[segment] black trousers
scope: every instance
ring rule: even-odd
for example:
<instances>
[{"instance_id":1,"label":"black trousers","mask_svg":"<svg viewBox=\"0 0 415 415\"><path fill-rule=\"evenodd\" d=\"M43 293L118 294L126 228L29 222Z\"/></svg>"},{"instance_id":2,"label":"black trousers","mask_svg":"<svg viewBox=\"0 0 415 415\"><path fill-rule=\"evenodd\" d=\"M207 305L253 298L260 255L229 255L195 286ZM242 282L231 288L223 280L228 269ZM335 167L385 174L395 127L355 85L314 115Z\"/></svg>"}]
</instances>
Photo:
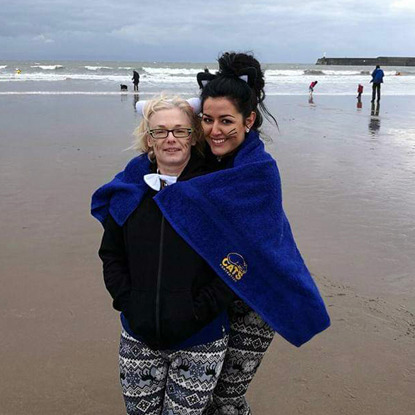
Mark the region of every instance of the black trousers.
<instances>
[{"instance_id":1,"label":"black trousers","mask_svg":"<svg viewBox=\"0 0 415 415\"><path fill-rule=\"evenodd\" d=\"M372 88L372 102L374 102L377 94L377 101L380 101L381 95L381 84L379 83L373 83Z\"/></svg>"}]
</instances>

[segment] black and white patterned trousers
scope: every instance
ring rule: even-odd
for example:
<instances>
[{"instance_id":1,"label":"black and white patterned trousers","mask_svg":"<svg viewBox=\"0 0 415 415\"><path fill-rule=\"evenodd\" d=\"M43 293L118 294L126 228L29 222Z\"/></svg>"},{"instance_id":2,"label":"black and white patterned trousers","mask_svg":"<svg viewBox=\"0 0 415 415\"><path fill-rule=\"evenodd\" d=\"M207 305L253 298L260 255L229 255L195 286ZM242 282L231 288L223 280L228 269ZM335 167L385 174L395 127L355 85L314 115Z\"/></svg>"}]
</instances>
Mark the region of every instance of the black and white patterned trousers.
<instances>
[{"instance_id":1,"label":"black and white patterned trousers","mask_svg":"<svg viewBox=\"0 0 415 415\"><path fill-rule=\"evenodd\" d=\"M232 306L229 312L231 328L230 330L228 348L221 374L211 400L204 413L206 415L250 415L251 411L245 397L246 391L258 368L266 351L271 343L274 336L274 332L272 328L262 320L260 316L243 302L239 299Z\"/></svg>"},{"instance_id":2,"label":"black and white patterned trousers","mask_svg":"<svg viewBox=\"0 0 415 415\"><path fill-rule=\"evenodd\" d=\"M142 342L132 337L123 329L121 335L119 357L120 378L126 409L128 415L200 415L210 400L224 362L228 340L227 335L216 341L182 350L173 351L167 350L152 350Z\"/></svg>"}]
</instances>

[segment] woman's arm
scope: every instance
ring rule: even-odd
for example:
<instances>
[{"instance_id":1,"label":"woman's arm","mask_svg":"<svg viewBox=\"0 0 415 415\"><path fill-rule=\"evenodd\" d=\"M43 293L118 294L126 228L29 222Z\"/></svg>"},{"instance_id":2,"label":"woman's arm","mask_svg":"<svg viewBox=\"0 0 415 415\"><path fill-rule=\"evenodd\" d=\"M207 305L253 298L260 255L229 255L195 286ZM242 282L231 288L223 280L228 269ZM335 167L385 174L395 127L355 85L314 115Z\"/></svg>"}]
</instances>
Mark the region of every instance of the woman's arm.
<instances>
[{"instance_id":1,"label":"woman's arm","mask_svg":"<svg viewBox=\"0 0 415 415\"><path fill-rule=\"evenodd\" d=\"M199 290L194 300L194 310L196 319L202 323L207 324L222 312L227 309L231 302L238 298L234 292L227 286L219 276L215 276L213 281Z\"/></svg>"},{"instance_id":2,"label":"woman's arm","mask_svg":"<svg viewBox=\"0 0 415 415\"><path fill-rule=\"evenodd\" d=\"M103 270L104 280L106 287L113 299L113 305L114 309L121 311L125 310L129 300L130 295L131 283L122 227L117 224L110 214L107 219L104 226L104 233L98 254L103 263Z\"/></svg>"}]
</instances>

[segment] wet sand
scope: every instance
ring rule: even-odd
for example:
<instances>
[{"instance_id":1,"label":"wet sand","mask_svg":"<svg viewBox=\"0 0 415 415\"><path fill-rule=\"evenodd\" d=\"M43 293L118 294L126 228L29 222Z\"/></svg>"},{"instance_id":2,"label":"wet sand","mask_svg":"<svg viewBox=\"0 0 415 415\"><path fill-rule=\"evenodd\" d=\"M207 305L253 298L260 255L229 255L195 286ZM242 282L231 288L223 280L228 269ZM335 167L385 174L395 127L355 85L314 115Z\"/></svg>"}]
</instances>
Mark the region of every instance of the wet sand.
<instances>
[{"instance_id":1,"label":"wet sand","mask_svg":"<svg viewBox=\"0 0 415 415\"><path fill-rule=\"evenodd\" d=\"M332 319L332 327L298 350L277 336L249 391L249 397L254 414L371 414L412 413L414 405L415 368L414 221L415 194L413 189L415 142L413 105L415 98L389 97L383 101L379 116L371 117L368 101L360 111L351 97L317 97L309 104L306 97L270 97L270 108L277 113L281 132L268 147L278 160L283 180L285 206L300 248L327 302ZM133 154L121 151L128 146L131 133L138 120L133 109L132 97L17 96L0 98L0 222L0 273L1 277L0 348L0 415L104 414L123 414L123 404L118 384L117 357L119 322L103 284L100 263L96 255L102 228L88 213L91 192L123 167Z\"/></svg>"}]
</instances>

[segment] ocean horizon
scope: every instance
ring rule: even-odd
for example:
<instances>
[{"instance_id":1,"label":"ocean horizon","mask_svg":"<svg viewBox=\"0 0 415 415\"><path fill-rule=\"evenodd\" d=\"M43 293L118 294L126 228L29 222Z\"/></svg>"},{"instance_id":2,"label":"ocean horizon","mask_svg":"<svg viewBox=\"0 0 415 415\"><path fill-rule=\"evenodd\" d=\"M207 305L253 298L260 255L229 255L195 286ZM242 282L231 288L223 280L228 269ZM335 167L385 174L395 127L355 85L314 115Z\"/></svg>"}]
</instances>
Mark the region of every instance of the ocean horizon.
<instances>
[{"instance_id":1,"label":"ocean horizon","mask_svg":"<svg viewBox=\"0 0 415 415\"><path fill-rule=\"evenodd\" d=\"M193 95L198 92L196 77L197 73L207 68L214 73L217 69L217 63L177 62L136 62L130 61L42 60L0 61L0 95L41 94L61 95L76 94L108 95L120 93L120 84L126 84L129 90L122 93L133 93L132 80L132 71L137 70L140 75L140 95L151 95L164 91ZM315 80L319 80L314 94L321 95L342 95L347 96L356 95L357 86L361 83L364 87L364 94L371 94L370 75L373 68L368 66L333 66L293 63L264 63L266 82L266 94L271 95L308 95L308 85ZM415 96L415 67L383 67L385 73L383 95L400 96Z\"/></svg>"}]
</instances>

